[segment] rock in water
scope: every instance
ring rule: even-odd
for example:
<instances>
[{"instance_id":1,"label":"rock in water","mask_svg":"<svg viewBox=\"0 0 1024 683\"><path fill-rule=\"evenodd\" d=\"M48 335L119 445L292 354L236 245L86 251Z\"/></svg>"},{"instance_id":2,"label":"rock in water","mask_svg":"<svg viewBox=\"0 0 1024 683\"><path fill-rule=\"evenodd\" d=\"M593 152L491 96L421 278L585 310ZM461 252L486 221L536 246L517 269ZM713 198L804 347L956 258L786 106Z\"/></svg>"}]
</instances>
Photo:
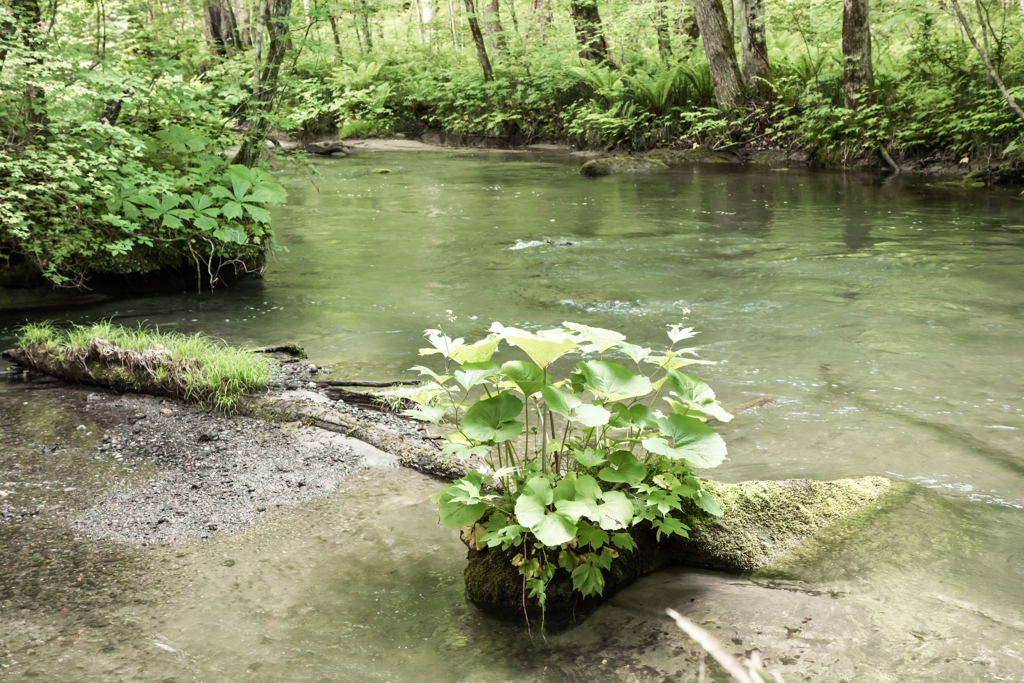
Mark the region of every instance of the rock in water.
<instances>
[{"instance_id":1,"label":"rock in water","mask_svg":"<svg viewBox=\"0 0 1024 683\"><path fill-rule=\"evenodd\" d=\"M719 500L723 513L721 517L704 516L692 521L688 539L674 536L658 541L649 523L638 524L629 530L638 548L620 554L606 573L605 599L643 575L673 565L745 573L770 567L774 561L822 529L862 512L866 523L875 507L891 506L911 485L872 475L864 478L821 482L808 480L756 481L733 484L705 481L703 486ZM467 598L483 610L501 618L523 619L524 602L522 578L510 561L516 550L471 549L465 575ZM568 626L595 608L603 598L583 598L572 590L570 574L560 569L548 586L546 622L557 630ZM541 616L536 603L526 599L524 608L532 616Z\"/></svg>"},{"instance_id":2,"label":"rock in water","mask_svg":"<svg viewBox=\"0 0 1024 683\"><path fill-rule=\"evenodd\" d=\"M605 157L607 158L595 159L587 162L580 168L580 174L589 177L598 177L612 175L644 173L648 173L667 169L666 164L660 160L632 157Z\"/></svg>"}]
</instances>

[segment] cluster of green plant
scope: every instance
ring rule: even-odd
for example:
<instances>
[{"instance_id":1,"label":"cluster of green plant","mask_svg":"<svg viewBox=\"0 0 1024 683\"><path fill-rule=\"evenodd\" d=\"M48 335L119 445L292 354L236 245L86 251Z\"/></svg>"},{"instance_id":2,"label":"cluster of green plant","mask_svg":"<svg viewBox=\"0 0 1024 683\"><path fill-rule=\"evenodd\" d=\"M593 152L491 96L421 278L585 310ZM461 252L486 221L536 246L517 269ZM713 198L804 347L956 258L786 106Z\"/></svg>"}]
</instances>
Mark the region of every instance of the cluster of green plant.
<instances>
[{"instance_id":1,"label":"cluster of green plant","mask_svg":"<svg viewBox=\"0 0 1024 683\"><path fill-rule=\"evenodd\" d=\"M215 406L227 412L235 412L246 394L267 387L274 364L268 356L235 348L201 334L188 335L145 328L128 328L106 321L94 324L61 329L48 322L26 324L19 331L17 342L19 347L33 354L52 354L70 360L86 356L97 344L106 343L121 351L117 360L129 369L149 372L158 383L171 389L180 388L184 399L198 404Z\"/></svg>"},{"instance_id":2,"label":"cluster of green plant","mask_svg":"<svg viewBox=\"0 0 1024 683\"><path fill-rule=\"evenodd\" d=\"M215 282L217 266L258 267L267 251L275 247L267 207L285 199L285 192L264 170L229 164L223 151L235 143L228 114L241 102L228 88L194 77L196 66L179 55L168 56L159 41L150 46L141 41L138 8L109 38L121 47L117 54L100 55L73 32L51 32L45 24L33 24L23 8L23 15L9 13L0 33L0 128L4 134L0 144L0 261L26 261L36 264L50 281L59 285L81 285L90 274L143 272L187 265ZM59 21L75 22L73 13L60 13ZM193 55L202 44L192 41Z\"/></svg>"},{"instance_id":3,"label":"cluster of green plant","mask_svg":"<svg viewBox=\"0 0 1024 683\"><path fill-rule=\"evenodd\" d=\"M618 332L567 322L560 328L535 333L495 323L487 337L470 345L434 329L425 333L432 346L420 352L444 357L444 369L440 372L421 366L414 368L431 380L418 388L392 390L387 395L412 399L418 405L404 414L430 423L450 425L444 450L469 463L468 474L432 496L444 526L471 531L479 548L517 549L513 559L532 598L543 608L548 584L559 570L570 573L574 589L584 596L601 595L607 571L616 557L637 547L628 530L636 524L651 524L658 537L687 534L692 514L721 515L718 503L693 473L719 465L726 456L726 445L706 420L731 420L705 382L679 369L705 361L695 358L696 349L675 347L695 334L691 328L673 324L667 333L673 345L663 352L628 343ZM492 359L502 342L523 352L530 360L510 360L500 365ZM559 379L557 360L574 351L584 356ZM629 358L637 371L605 357Z\"/></svg>"}]
</instances>

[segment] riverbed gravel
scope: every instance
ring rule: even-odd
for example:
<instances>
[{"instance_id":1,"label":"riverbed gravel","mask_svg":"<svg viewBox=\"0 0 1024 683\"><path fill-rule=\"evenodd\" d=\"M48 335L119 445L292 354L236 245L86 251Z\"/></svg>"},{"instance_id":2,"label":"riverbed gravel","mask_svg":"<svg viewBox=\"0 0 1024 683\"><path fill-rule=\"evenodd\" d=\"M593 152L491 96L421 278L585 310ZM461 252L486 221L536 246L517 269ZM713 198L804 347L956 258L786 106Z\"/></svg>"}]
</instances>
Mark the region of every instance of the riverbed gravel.
<instances>
[{"instance_id":1,"label":"riverbed gravel","mask_svg":"<svg viewBox=\"0 0 1024 683\"><path fill-rule=\"evenodd\" d=\"M266 509L332 493L350 473L363 467L363 456L349 446L345 437L312 428L264 422L250 418L218 416L205 411L144 396L123 396L111 401L111 408L127 410L132 417L105 434L95 458L113 460L131 467L150 465L159 472L150 478L124 482L71 521L73 526L89 536L138 544L171 543L191 537L234 532L251 525Z\"/></svg>"}]
</instances>

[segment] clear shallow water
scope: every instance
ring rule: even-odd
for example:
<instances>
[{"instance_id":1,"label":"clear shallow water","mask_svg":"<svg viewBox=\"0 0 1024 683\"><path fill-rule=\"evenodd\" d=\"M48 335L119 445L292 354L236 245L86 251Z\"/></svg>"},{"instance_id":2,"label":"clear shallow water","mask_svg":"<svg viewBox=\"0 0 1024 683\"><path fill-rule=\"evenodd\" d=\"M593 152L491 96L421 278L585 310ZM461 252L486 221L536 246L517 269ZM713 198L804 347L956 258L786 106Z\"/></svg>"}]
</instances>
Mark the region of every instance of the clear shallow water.
<instances>
[{"instance_id":1,"label":"clear shallow water","mask_svg":"<svg viewBox=\"0 0 1024 683\"><path fill-rule=\"evenodd\" d=\"M723 429L732 457L714 476L727 480L884 474L921 483L937 494L885 528L880 544L858 535L793 569L791 576L822 584L839 584L865 604L881 600L916 619L968 624L961 602L976 606L970 614L1004 612L994 642L1006 646L1019 636L1024 509L1024 203L1011 194L890 185L868 177L700 168L660 175L589 180L578 176L576 164L514 154L368 154L354 160L317 160L318 186L284 173L291 201L274 213L281 243L288 246L261 280L251 279L211 298L186 295L105 304L61 315L79 321L112 315L220 335L232 342L262 344L296 339L340 377L390 380L420 361L421 329L438 326L475 339L494 321L541 329L568 320L621 330L635 343L663 344L665 328L689 308L706 358L724 361L702 373L728 407L767 395L778 403L741 416ZM294 585L280 584L281 596L304 591L349 610L361 608L325 577L336 571L332 564ZM446 570L431 567L433 551L379 562L380 568L423 562L408 580L431 581L431 571L446 571L453 605L460 599L458 547ZM294 614L293 627L345 646L355 632L334 617L319 621ZM375 626L374 637L410 638L427 627L413 620ZM338 680L361 680L340 649L315 676L336 669ZM484 639L472 610L463 606L446 618ZM264 631L249 622L225 625L226 640ZM307 544L295 553L316 565L325 550ZM998 675L1024 676L1008 654ZM372 575L359 591L386 590L383 568L379 586ZM448 658L438 653L409 666L407 672ZM480 674L479 669L441 669L449 676ZM445 608L434 604L426 620L440 619ZM225 654L228 672L245 657ZM902 629L895 615L877 628ZM393 170L389 175L368 174L381 165ZM210 651L230 652L223 642Z\"/></svg>"}]
</instances>

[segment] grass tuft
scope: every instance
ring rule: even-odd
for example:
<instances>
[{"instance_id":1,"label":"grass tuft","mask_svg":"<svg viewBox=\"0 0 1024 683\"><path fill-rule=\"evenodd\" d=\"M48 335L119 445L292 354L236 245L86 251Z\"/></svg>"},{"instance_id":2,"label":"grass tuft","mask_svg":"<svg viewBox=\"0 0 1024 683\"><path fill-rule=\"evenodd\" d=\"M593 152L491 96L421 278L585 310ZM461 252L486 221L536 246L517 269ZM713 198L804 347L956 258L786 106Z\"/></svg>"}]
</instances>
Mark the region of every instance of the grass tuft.
<instances>
[{"instance_id":1,"label":"grass tuft","mask_svg":"<svg viewBox=\"0 0 1024 683\"><path fill-rule=\"evenodd\" d=\"M29 352L38 351L61 355L66 360L83 360L102 345L106 362L120 363L126 370L146 373L172 394L201 405L213 405L227 412L235 412L243 395L266 386L271 376L273 360L262 354L252 354L201 334L187 335L174 332L162 332L157 328L129 328L104 321L88 326L76 326L66 330L59 329L49 322L27 324L20 329L17 345ZM108 346L116 347L113 354Z\"/></svg>"}]
</instances>

